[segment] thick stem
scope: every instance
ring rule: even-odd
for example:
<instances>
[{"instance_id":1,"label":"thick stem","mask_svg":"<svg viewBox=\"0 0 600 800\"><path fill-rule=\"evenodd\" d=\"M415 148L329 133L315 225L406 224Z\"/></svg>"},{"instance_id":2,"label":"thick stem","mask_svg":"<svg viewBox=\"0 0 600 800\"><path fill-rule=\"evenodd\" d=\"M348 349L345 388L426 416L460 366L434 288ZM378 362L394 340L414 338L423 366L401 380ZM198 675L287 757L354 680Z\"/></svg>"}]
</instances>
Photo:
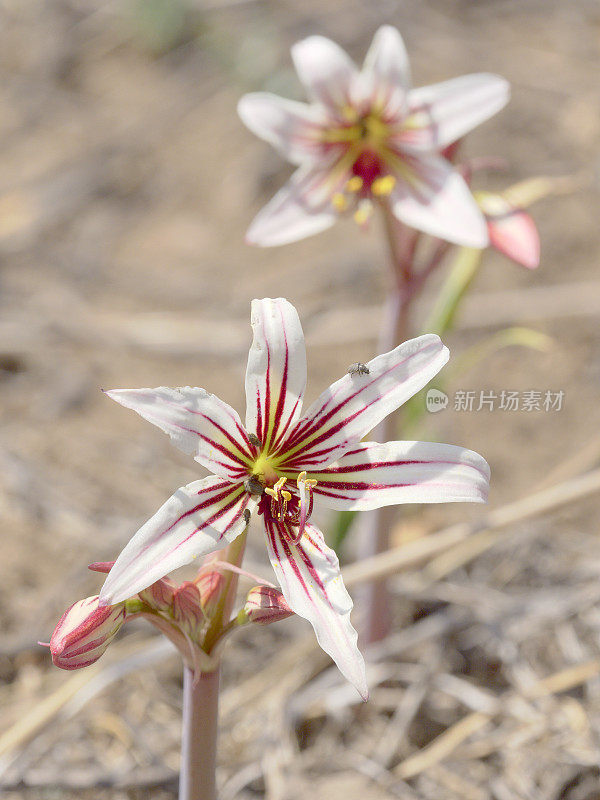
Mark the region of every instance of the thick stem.
<instances>
[{"instance_id":1,"label":"thick stem","mask_svg":"<svg viewBox=\"0 0 600 800\"><path fill-rule=\"evenodd\" d=\"M184 665L183 686L183 704L181 762L179 789L179 800L217 800L215 775L216 765L219 684L219 669L195 677L192 669Z\"/></svg>"}]
</instances>

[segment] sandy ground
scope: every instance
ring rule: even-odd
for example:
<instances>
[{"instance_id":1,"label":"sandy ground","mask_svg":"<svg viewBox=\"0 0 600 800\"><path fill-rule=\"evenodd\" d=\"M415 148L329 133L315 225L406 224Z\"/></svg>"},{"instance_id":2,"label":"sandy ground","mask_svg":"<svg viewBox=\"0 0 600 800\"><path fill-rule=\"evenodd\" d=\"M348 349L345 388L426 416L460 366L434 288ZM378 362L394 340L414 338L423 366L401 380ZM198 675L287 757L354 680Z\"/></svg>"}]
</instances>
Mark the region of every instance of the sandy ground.
<instances>
[{"instance_id":1,"label":"sandy ground","mask_svg":"<svg viewBox=\"0 0 600 800\"><path fill-rule=\"evenodd\" d=\"M542 265L531 273L490 252L449 346L456 355L510 324L531 326L553 338L546 353L513 347L496 352L453 381L448 391L565 391L560 412L447 411L426 417L422 438L458 443L482 452L493 466L492 507L594 467L598 459L600 364L598 252L599 82L600 7L584 0L390 2L241 2L226 7L132 2L0 1L0 560L2 729L9 727L67 680L33 642L47 638L62 609L100 584L84 567L89 561L110 559L175 488L199 476L190 461L171 448L167 439L104 397L100 388L200 384L242 409L245 353L249 344L249 302L253 297L284 295L298 307L308 337L310 400L354 361L368 359L376 344L378 313L386 294L385 252L376 225L365 235L349 221L304 242L269 250L248 248L242 238L251 219L291 170L243 127L234 110L242 92L262 88L301 98L289 57L289 45L310 32L329 34L360 59L378 25L388 20L403 30L417 86L472 71L499 72L512 82L511 106L470 136L466 154L506 157L506 173L480 177L481 186L499 188L532 175L578 175L578 191L541 201L534 209L542 240ZM467 737L460 759L453 749L413 776L392 770L481 704L442 684L439 675L461 676L496 702L503 692L524 693L537 679L598 658L598 503L590 498L532 522L514 525L497 545L426 589L406 579L396 595L399 631L425 618L466 614L462 621L441 624L438 636L382 656L374 704L360 709L340 689L329 704L305 682L323 666L312 650L305 674L256 708L278 723L261 728L259 712L229 711L223 718L221 781L243 776L223 797L462 797L590 799L597 796L598 668L560 697L523 703L528 712L486 721L487 749ZM10 753L20 753L3 777L8 798L93 797L172 797L177 758L179 677L175 658L126 676ZM264 652L275 658L304 642L308 628L297 621L241 638L230 649L225 682L230 693L264 667ZM411 515L409 536L426 533L453 521L482 519L485 510L441 507ZM401 703L435 678L389 754L380 750ZM102 788L103 778L122 783L136 768L153 787ZM123 655L148 640L139 627L123 642ZM268 576L257 528L250 557ZM426 677L418 670L434 653L437 665ZM420 301L422 315L443 275ZM495 608L484 621L477 616L479 603Z\"/></svg>"}]
</instances>

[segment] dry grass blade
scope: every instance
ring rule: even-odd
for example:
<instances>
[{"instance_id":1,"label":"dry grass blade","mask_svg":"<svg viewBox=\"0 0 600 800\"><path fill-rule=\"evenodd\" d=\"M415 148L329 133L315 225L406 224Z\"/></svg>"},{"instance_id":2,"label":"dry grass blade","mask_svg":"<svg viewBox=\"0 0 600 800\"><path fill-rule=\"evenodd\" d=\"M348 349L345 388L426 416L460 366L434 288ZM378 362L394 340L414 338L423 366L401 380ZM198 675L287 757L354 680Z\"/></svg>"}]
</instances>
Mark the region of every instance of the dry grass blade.
<instances>
[{"instance_id":1,"label":"dry grass blade","mask_svg":"<svg viewBox=\"0 0 600 800\"><path fill-rule=\"evenodd\" d=\"M420 751L401 762L393 771L405 780L413 777L446 758L464 741L491 721L494 715L478 711L465 716ZM566 669L540 680L530 687L526 694L530 698L537 698L571 689L598 675L600 671L600 661L596 659L591 661ZM513 692L507 692L503 697L507 701ZM499 707L506 704L500 702Z\"/></svg>"},{"instance_id":2,"label":"dry grass blade","mask_svg":"<svg viewBox=\"0 0 600 800\"><path fill-rule=\"evenodd\" d=\"M462 719L447 730L426 747L414 755L401 762L394 771L398 776L404 779L411 778L444 759L448 756L466 739L489 723L490 716L481 712L473 712Z\"/></svg>"},{"instance_id":3,"label":"dry grass blade","mask_svg":"<svg viewBox=\"0 0 600 800\"><path fill-rule=\"evenodd\" d=\"M11 756L15 750L25 744L69 706L71 713L76 713L82 705L111 683L119 679L129 672L136 670L143 664L149 664L172 655L175 650L167 640L154 638L149 641L137 642L132 648L132 643L126 640L112 646L112 652L105 662L98 663L72 675L56 690L41 700L37 700L29 710L22 713L18 720L0 736L0 775L12 760Z\"/></svg>"},{"instance_id":4,"label":"dry grass blade","mask_svg":"<svg viewBox=\"0 0 600 800\"><path fill-rule=\"evenodd\" d=\"M353 586L366 581L389 576L400 570L420 563L429 558L442 552L472 536L478 534L487 545L489 533L510 525L553 510L561 506L581 499L600 490L600 468L586 474L567 481L491 511L481 522L473 524L457 524L424 538L393 549L351 565L344 570L344 581L347 586Z\"/></svg>"}]
</instances>

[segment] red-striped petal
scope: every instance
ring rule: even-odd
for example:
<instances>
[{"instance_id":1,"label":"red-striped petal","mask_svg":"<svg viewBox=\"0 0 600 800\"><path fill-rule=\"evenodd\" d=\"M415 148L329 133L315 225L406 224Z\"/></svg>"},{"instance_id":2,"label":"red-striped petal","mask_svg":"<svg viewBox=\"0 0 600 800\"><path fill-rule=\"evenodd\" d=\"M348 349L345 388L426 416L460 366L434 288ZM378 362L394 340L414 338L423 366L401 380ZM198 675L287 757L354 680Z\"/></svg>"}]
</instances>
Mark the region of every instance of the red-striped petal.
<instances>
[{"instance_id":1,"label":"red-striped petal","mask_svg":"<svg viewBox=\"0 0 600 800\"><path fill-rule=\"evenodd\" d=\"M223 547L245 530L247 523L243 513L247 507L252 513L258 504L245 490L242 484L235 484L215 476L210 476L179 489L135 535L120 554L105 582L100 594L101 602L111 604L127 599L177 568Z\"/></svg>"},{"instance_id":2,"label":"red-striped petal","mask_svg":"<svg viewBox=\"0 0 600 800\"><path fill-rule=\"evenodd\" d=\"M273 520L265 518L267 545L270 559L285 598L292 610L309 621L314 628L319 644L333 659L344 676L354 685L365 701L368 697L364 660L357 646L357 634L350 621L350 614L353 607L352 599L344 586L337 557L333 551L325 545L321 532L313 525L307 523L304 535L297 543L293 543L289 535Z\"/></svg>"},{"instance_id":3,"label":"red-striped petal","mask_svg":"<svg viewBox=\"0 0 600 800\"><path fill-rule=\"evenodd\" d=\"M448 351L437 335L429 334L405 342L389 353L378 356L367 364L368 373L347 374L328 388L308 410L285 441L278 456L277 468L283 473L306 470L309 474L328 465L354 446L385 417L399 407L431 380L449 359Z\"/></svg>"},{"instance_id":4,"label":"red-striped petal","mask_svg":"<svg viewBox=\"0 0 600 800\"><path fill-rule=\"evenodd\" d=\"M397 29L387 24L378 29L365 58L361 74L361 79L368 94L370 107L380 110L385 119L392 120L403 112L407 103L411 80L408 56L402 37Z\"/></svg>"},{"instance_id":5,"label":"red-striped petal","mask_svg":"<svg viewBox=\"0 0 600 800\"><path fill-rule=\"evenodd\" d=\"M338 510L367 510L400 503L483 502L487 500L490 472L487 462L477 453L457 446L436 443L409 441L396 441L383 444L371 442L360 444L325 469L310 474L318 483L313 490L315 497L325 505Z\"/></svg>"},{"instance_id":6,"label":"red-striped petal","mask_svg":"<svg viewBox=\"0 0 600 800\"><path fill-rule=\"evenodd\" d=\"M246 474L252 458L252 450L238 414L226 403L203 389L190 387L174 388L159 387L154 389L113 390L105 393L122 405L135 411L145 419L169 434L174 444L185 453L192 454L198 462L215 474L230 480L238 480Z\"/></svg>"},{"instance_id":7,"label":"red-striped petal","mask_svg":"<svg viewBox=\"0 0 600 800\"><path fill-rule=\"evenodd\" d=\"M258 92L244 95L238 104L238 112L245 125L258 136L275 147L282 156L292 163L298 164L321 158L323 154L323 144L321 132L326 121L326 115L314 106L282 98L266 92Z\"/></svg>"},{"instance_id":8,"label":"red-striped petal","mask_svg":"<svg viewBox=\"0 0 600 800\"><path fill-rule=\"evenodd\" d=\"M404 124L403 140L406 146L412 148L430 152L439 151L494 115L506 105L510 96L510 84L500 76L484 73L477 73L463 76L439 83L419 88L410 92L409 101L410 113Z\"/></svg>"},{"instance_id":9,"label":"red-striped petal","mask_svg":"<svg viewBox=\"0 0 600 800\"><path fill-rule=\"evenodd\" d=\"M357 67L342 48L334 42L323 36L314 35L296 43L292 48L292 56L297 73L310 99L320 104L333 114L339 114L352 99L354 87L359 75Z\"/></svg>"},{"instance_id":10,"label":"red-striped petal","mask_svg":"<svg viewBox=\"0 0 600 800\"><path fill-rule=\"evenodd\" d=\"M251 321L253 332L253 342L249 352L245 384L247 405L246 426L248 432L255 434L261 442L264 450L273 450L300 417L303 396L306 384L306 355L303 331L296 309L285 299L252 300Z\"/></svg>"},{"instance_id":11,"label":"red-striped petal","mask_svg":"<svg viewBox=\"0 0 600 800\"><path fill-rule=\"evenodd\" d=\"M421 154L403 156L400 176L389 197L394 215L405 224L439 238L465 246L480 248L486 247L489 241L486 222L465 181L459 173L444 159L435 155Z\"/></svg>"},{"instance_id":12,"label":"red-striped petal","mask_svg":"<svg viewBox=\"0 0 600 800\"><path fill-rule=\"evenodd\" d=\"M311 163L298 168L284 187L261 209L252 222L246 234L246 243L261 246L276 246L289 243L323 231L335 223L338 215L331 203L331 198L344 184L350 175L348 169L336 169L338 156L334 154L315 165Z\"/></svg>"}]
</instances>

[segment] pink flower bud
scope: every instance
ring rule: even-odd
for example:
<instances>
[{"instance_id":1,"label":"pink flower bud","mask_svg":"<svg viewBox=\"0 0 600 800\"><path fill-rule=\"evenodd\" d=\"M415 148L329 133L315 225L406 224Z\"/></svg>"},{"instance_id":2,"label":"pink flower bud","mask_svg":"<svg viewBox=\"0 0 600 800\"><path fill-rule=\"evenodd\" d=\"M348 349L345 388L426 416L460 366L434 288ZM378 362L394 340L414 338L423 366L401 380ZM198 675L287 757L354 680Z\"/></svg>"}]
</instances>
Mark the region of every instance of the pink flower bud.
<instances>
[{"instance_id":1,"label":"pink flower bud","mask_svg":"<svg viewBox=\"0 0 600 800\"><path fill-rule=\"evenodd\" d=\"M207 617L211 617L220 598L224 580L223 574L216 570L212 570L203 572L201 571L195 582L199 590L201 599L202 606Z\"/></svg>"},{"instance_id":2,"label":"pink flower bud","mask_svg":"<svg viewBox=\"0 0 600 800\"><path fill-rule=\"evenodd\" d=\"M294 613L287 603L282 593L278 589L263 585L252 588L247 595L246 602L243 610L249 621L261 624L269 624L276 621L284 619L290 616Z\"/></svg>"},{"instance_id":3,"label":"pink flower bud","mask_svg":"<svg viewBox=\"0 0 600 800\"><path fill-rule=\"evenodd\" d=\"M110 572L116 561L110 561L108 562L93 562L88 565L89 570L97 572L106 574Z\"/></svg>"},{"instance_id":4,"label":"pink flower bud","mask_svg":"<svg viewBox=\"0 0 600 800\"><path fill-rule=\"evenodd\" d=\"M173 601L174 594L177 588L175 583L167 578L162 578L138 593L138 597L145 603L156 611L166 612L171 608Z\"/></svg>"},{"instance_id":5,"label":"pink flower bud","mask_svg":"<svg viewBox=\"0 0 600 800\"><path fill-rule=\"evenodd\" d=\"M174 590L172 607L173 617L180 629L194 639L198 638L204 625L205 617L202 607L200 593L196 584L190 581L186 581Z\"/></svg>"},{"instance_id":6,"label":"pink flower bud","mask_svg":"<svg viewBox=\"0 0 600 800\"><path fill-rule=\"evenodd\" d=\"M85 667L97 661L107 648L125 620L125 603L119 603L113 606L98 606L98 595L75 602L62 616L51 637L50 648L53 662L58 667L69 670Z\"/></svg>"}]
</instances>

